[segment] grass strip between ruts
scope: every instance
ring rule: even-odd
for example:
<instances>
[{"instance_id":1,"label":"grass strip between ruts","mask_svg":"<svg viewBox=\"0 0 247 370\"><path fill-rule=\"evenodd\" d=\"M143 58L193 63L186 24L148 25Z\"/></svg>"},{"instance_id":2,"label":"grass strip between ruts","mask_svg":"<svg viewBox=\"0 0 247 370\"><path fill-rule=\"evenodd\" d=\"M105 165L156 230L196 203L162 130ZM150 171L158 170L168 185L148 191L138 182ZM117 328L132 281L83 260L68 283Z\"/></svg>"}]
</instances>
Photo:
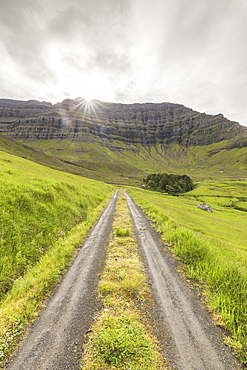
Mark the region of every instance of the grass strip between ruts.
<instances>
[{"instance_id":1,"label":"grass strip between ruts","mask_svg":"<svg viewBox=\"0 0 247 370\"><path fill-rule=\"evenodd\" d=\"M121 194L118 201L116 213L113 226L113 230L107 251L107 258L104 270L99 285L99 295L103 302L103 308L92 327L92 330L88 336L88 340L84 347L84 355L81 368L84 370L97 369L136 369L140 370L145 369L156 370L165 368L164 361L158 347L157 339L152 335L143 311L141 307L150 302L150 293L146 278L143 264L140 259L136 242L133 235L132 224L126 200Z\"/></svg>"}]
</instances>

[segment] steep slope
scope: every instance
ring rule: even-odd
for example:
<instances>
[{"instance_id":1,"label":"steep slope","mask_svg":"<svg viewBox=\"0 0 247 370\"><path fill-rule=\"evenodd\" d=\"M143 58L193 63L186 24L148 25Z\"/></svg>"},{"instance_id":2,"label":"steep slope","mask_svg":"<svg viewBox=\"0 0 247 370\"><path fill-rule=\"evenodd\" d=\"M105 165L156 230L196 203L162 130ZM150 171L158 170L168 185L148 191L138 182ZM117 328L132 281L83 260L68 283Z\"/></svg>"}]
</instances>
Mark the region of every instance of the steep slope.
<instances>
[{"instance_id":1,"label":"steep slope","mask_svg":"<svg viewBox=\"0 0 247 370\"><path fill-rule=\"evenodd\" d=\"M5 136L0 134L0 151L1 151L23 158L27 159L33 162L38 163L43 165L60 171L67 172L77 175L94 179L96 178L95 173L89 169L72 163L69 163L54 156L48 154L48 155L43 152L29 146L23 144ZM96 176L100 180L105 180L105 175L100 173Z\"/></svg>"},{"instance_id":2,"label":"steep slope","mask_svg":"<svg viewBox=\"0 0 247 370\"><path fill-rule=\"evenodd\" d=\"M106 164L105 167L109 167L107 172L103 165L102 167L102 162L98 162L92 163L94 161L95 155L99 154L99 158L106 160L107 158L103 153L93 150L94 156L91 155L91 161L82 161L78 165L74 159L74 164L68 160L64 159L65 155L61 155L61 160L59 157L52 154L53 150L50 155L46 147L47 154L42 151L30 146L0 134L0 151L1 151L23 158L27 159L33 162L41 164L54 169L94 179L122 184L139 184L143 175L142 171L133 166L118 161L118 168L116 168L116 164ZM121 175L121 171L126 172L129 174L134 173L136 179L130 178L124 178L125 176ZM71 152L71 157L75 157L74 151L70 147ZM52 140L47 143L50 144L54 144ZM66 147L66 142L64 141L62 145ZM60 148L59 153L63 152ZM91 153L90 149L88 153Z\"/></svg>"},{"instance_id":3,"label":"steep slope","mask_svg":"<svg viewBox=\"0 0 247 370\"><path fill-rule=\"evenodd\" d=\"M178 104L166 103L125 104L105 103L97 101L88 102L79 98L75 100L66 99L61 103L53 105L49 103L32 101L23 102L4 99L0 100L0 126L1 132L17 139L28 140L55 139L63 139L67 138L76 141L91 142L102 141L102 139L119 140L123 142L146 145L178 143L186 146L199 145L207 145L224 140L232 140L231 146L246 146L247 129L234 122L228 120L221 114L213 116L197 112Z\"/></svg>"},{"instance_id":4,"label":"steep slope","mask_svg":"<svg viewBox=\"0 0 247 370\"><path fill-rule=\"evenodd\" d=\"M97 177L100 173L104 173L106 178L112 180L113 174L118 174L123 177L131 177L140 178L145 172L171 170L176 172L185 171L189 172L208 171L218 174L221 169L231 175L244 175L247 168L246 164L247 152L247 129L235 122L230 121L221 114L214 116L197 112L178 104L167 103L123 104L107 103L96 101L88 102L79 98L74 100L67 99L60 103L54 105L45 102L29 101L25 102L6 99L0 99L0 133L21 141L46 153L94 172L93 177Z\"/></svg>"}]
</instances>

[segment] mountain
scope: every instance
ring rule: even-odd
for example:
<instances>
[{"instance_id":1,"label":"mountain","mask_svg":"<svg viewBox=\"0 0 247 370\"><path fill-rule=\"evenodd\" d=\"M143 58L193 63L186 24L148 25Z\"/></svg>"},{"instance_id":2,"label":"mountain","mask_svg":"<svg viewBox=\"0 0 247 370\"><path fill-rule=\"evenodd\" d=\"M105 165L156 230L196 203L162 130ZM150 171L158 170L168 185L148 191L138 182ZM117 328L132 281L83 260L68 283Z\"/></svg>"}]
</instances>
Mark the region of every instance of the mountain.
<instances>
[{"instance_id":1,"label":"mountain","mask_svg":"<svg viewBox=\"0 0 247 370\"><path fill-rule=\"evenodd\" d=\"M62 162L92 172L86 176L97 178L100 174L106 179L119 178L131 181L129 177L134 179L139 178L145 173L157 171L189 172L194 173L198 172L218 173L223 171L229 175L239 174L244 175L247 169L246 163L247 143L247 129L236 122L230 121L221 114L215 115L209 115L195 111L182 105L169 103L122 104L101 102L96 100L89 102L80 98L73 100L67 99L60 103L54 104L32 100L28 101L21 101L6 99L0 99L0 133L28 146L39 150Z\"/></svg>"},{"instance_id":2,"label":"mountain","mask_svg":"<svg viewBox=\"0 0 247 370\"><path fill-rule=\"evenodd\" d=\"M169 103L120 104L95 101L89 102L79 98L75 100L67 99L60 103L53 105L51 103L34 101L18 101L6 99L0 99L0 132L17 139L27 140L56 139L70 139L74 141L100 142L104 139L115 140L132 143L140 143L144 145L169 144L175 142L185 146L198 145L207 145L224 140L231 140L231 147L247 146L247 128L227 119L221 114L213 116L197 112L182 105Z\"/></svg>"}]
</instances>

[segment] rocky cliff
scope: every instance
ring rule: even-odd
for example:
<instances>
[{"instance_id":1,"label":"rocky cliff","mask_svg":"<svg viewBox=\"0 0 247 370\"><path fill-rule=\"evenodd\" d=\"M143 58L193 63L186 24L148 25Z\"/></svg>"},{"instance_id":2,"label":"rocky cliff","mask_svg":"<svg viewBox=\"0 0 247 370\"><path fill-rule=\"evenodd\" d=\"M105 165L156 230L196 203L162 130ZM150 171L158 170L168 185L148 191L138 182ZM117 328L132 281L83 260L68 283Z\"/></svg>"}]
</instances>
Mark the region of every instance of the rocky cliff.
<instances>
[{"instance_id":1,"label":"rocky cliff","mask_svg":"<svg viewBox=\"0 0 247 370\"><path fill-rule=\"evenodd\" d=\"M0 99L0 133L18 139L29 141L59 139L68 139L78 142L100 142L117 140L125 143L149 145L177 143L186 147L190 146L207 145L228 140L227 146L230 148L247 146L247 128L229 120L221 114L215 116L197 112L178 104L166 103L123 104L109 103L97 101L88 102L79 98L74 100L67 99L60 103L53 105L51 103L34 101L19 101L7 99Z\"/></svg>"}]
</instances>

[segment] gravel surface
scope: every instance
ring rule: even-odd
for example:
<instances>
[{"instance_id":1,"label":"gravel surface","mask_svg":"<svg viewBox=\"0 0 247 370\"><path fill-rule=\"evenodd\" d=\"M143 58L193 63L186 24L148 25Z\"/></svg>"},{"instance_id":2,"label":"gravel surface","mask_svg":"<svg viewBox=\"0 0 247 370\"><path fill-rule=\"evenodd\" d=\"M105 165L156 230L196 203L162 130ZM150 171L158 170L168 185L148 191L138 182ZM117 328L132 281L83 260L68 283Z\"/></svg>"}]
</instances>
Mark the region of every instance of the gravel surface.
<instances>
[{"instance_id":1,"label":"gravel surface","mask_svg":"<svg viewBox=\"0 0 247 370\"><path fill-rule=\"evenodd\" d=\"M63 370L67 369L72 370L80 368L80 362L82 355L82 346L85 334L89 328L99 304L97 301L95 289L105 260L105 247L111 230L117 197L117 191L82 247L73 263L65 275L54 293L49 300L46 308L41 314L35 323L30 329L24 341L15 352L7 367L8 370Z\"/></svg>"},{"instance_id":2,"label":"gravel surface","mask_svg":"<svg viewBox=\"0 0 247 370\"><path fill-rule=\"evenodd\" d=\"M223 343L222 338L222 331L214 325L207 311L200 300L192 289L186 284L177 271L176 266L176 262L170 253L165 253L164 245L161 242L159 235L153 229L141 210L135 204L131 198L125 193L133 220L137 237L142 254L145 260L146 264L151 280L152 289L156 298L159 314L160 325L165 328L168 338L166 345L169 349L168 358L174 369L181 370L228 370L241 369L242 367L232 354L230 348Z\"/></svg>"}]
</instances>

